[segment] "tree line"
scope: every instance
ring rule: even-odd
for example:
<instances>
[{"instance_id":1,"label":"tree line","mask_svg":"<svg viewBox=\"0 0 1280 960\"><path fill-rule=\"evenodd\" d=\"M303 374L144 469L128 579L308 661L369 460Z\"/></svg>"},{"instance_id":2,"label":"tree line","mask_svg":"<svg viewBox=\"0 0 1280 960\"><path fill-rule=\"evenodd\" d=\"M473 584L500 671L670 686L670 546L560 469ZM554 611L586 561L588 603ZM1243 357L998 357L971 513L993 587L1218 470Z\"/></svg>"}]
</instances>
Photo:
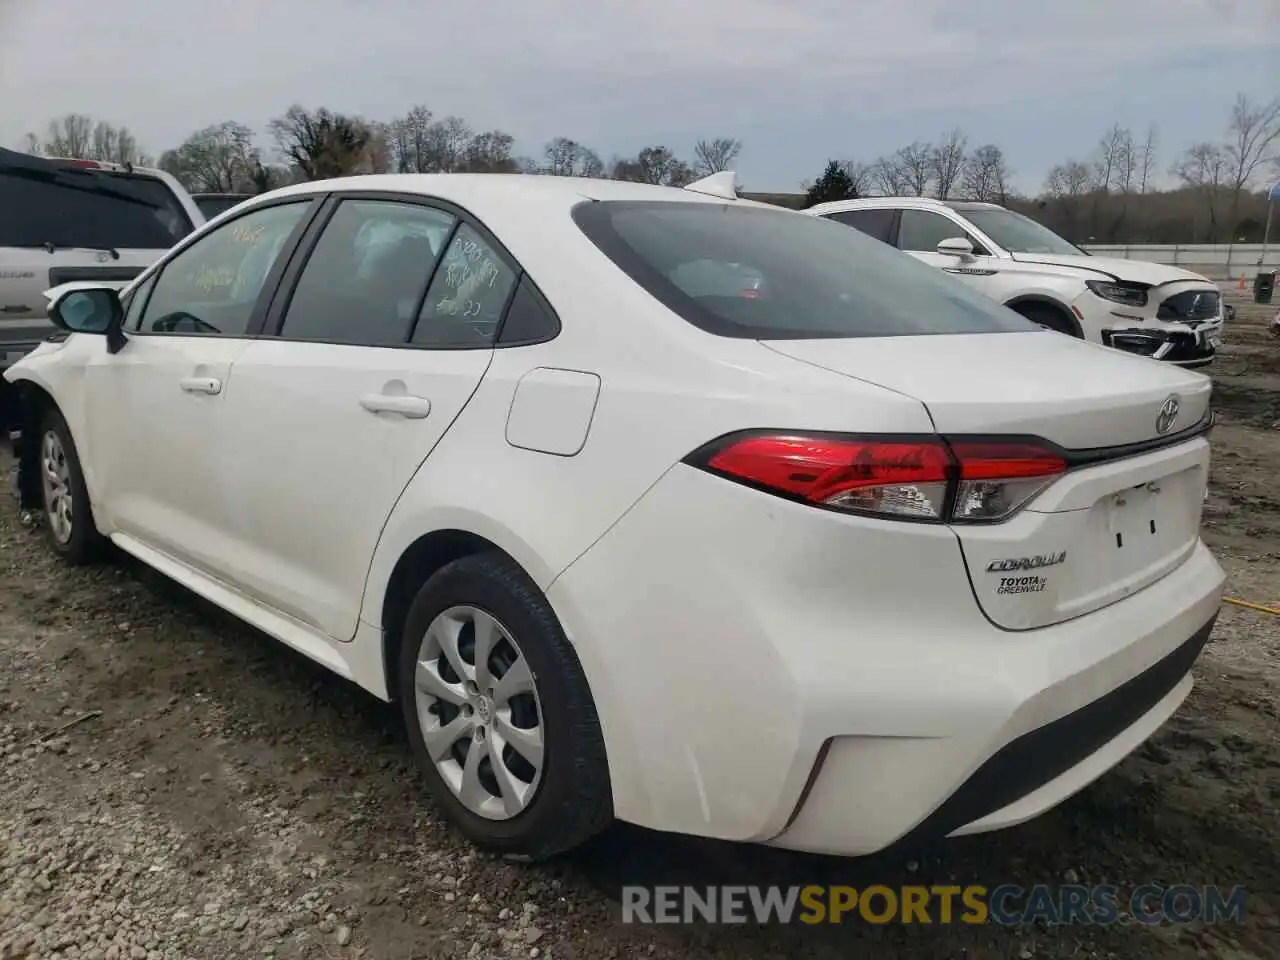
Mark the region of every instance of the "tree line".
<instances>
[{"instance_id":1,"label":"tree line","mask_svg":"<svg viewBox=\"0 0 1280 960\"><path fill-rule=\"evenodd\" d=\"M1025 212L1076 242L1255 242L1261 239L1266 212L1265 181L1280 179L1280 98L1261 104L1241 93L1233 104L1222 136L1193 143L1163 165L1157 128L1138 131L1113 123L1090 151L1052 166L1038 194L1027 196L1013 189L1011 169L999 144L972 145L962 129L949 130L936 141L916 140L872 161L829 159L821 175L799 194L757 195L790 206L804 206L828 200L866 196L926 196L995 202ZM663 144L645 146L633 156L604 157L588 145L562 135L549 140L536 157L517 153L514 137L500 130L478 130L456 115L438 116L423 104L387 122L296 104L265 126L266 149L256 129L231 120L200 129L157 157L147 154L129 128L75 113L51 121L43 135L27 134L26 149L31 153L160 166L194 192L258 193L287 183L354 174L452 172L529 173L607 178L678 186L704 175L732 168L744 146L736 137L700 139L687 159ZM1159 185L1163 173L1173 185Z\"/></svg>"},{"instance_id":2,"label":"tree line","mask_svg":"<svg viewBox=\"0 0 1280 960\"><path fill-rule=\"evenodd\" d=\"M1264 236L1268 186L1280 180L1280 98L1261 104L1240 93L1233 104L1222 136L1195 142L1173 157L1167 169L1161 166L1158 132L1154 126L1138 132L1117 123L1105 131L1091 152L1052 166L1037 196L1022 196L1009 187L1012 172L999 145L987 144L970 149L967 136L959 129L947 132L935 142L916 141L873 161L829 160L820 178L806 186L804 205L852 197L875 196L929 196L944 200L974 200L998 203L1028 214L1075 242L1260 242ZM1174 182L1168 187L1156 186L1162 172ZM1280 224L1275 224L1272 236L1279 240Z\"/></svg>"},{"instance_id":3,"label":"tree line","mask_svg":"<svg viewBox=\"0 0 1280 960\"><path fill-rule=\"evenodd\" d=\"M692 158L684 159L665 145L646 146L633 156L615 156L606 161L593 149L568 137L556 137L545 144L539 157L516 154L514 137L500 130L477 131L458 115L436 116L425 104L389 121L375 121L322 108L312 109L295 105L268 123L265 131L273 149L263 150L256 130L243 123L227 121L195 131L180 144L154 157L145 151L128 128L75 113L51 121L43 135L27 134L26 147L29 153L160 166L194 192L256 193L288 183L357 174L458 172L529 173L607 178L680 186L700 176L728 169L741 152L741 141L726 136L698 140Z\"/></svg>"}]
</instances>

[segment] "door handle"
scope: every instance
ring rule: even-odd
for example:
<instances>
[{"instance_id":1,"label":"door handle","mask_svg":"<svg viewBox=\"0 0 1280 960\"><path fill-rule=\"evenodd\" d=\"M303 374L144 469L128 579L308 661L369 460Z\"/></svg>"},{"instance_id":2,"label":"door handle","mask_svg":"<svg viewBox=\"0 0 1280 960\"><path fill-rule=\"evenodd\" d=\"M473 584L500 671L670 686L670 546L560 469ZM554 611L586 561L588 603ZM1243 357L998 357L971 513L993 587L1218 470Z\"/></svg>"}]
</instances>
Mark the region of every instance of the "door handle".
<instances>
[{"instance_id":1,"label":"door handle","mask_svg":"<svg viewBox=\"0 0 1280 960\"><path fill-rule=\"evenodd\" d=\"M429 400L418 396L375 393L363 395L359 402L364 409L372 413L391 413L410 419L421 419L428 416L431 408Z\"/></svg>"},{"instance_id":2,"label":"door handle","mask_svg":"<svg viewBox=\"0 0 1280 960\"><path fill-rule=\"evenodd\" d=\"M210 377L188 377L180 380L180 388L186 392L213 395L220 394L222 387L222 382L218 379Z\"/></svg>"}]
</instances>

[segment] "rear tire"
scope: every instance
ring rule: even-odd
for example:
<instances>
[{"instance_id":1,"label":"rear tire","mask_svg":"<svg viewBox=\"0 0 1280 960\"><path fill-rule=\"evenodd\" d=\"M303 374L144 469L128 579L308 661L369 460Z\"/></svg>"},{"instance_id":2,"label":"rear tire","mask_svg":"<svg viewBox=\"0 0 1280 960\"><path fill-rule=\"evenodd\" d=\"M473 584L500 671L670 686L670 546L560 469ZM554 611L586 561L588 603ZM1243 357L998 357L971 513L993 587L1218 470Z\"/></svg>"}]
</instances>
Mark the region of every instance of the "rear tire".
<instances>
[{"instance_id":1,"label":"rear tire","mask_svg":"<svg viewBox=\"0 0 1280 960\"><path fill-rule=\"evenodd\" d=\"M1016 304L1012 309L1031 321L1046 329L1080 339L1084 339L1079 326L1062 312L1045 304Z\"/></svg>"},{"instance_id":2,"label":"rear tire","mask_svg":"<svg viewBox=\"0 0 1280 960\"><path fill-rule=\"evenodd\" d=\"M528 575L506 556L495 552L466 556L439 569L419 590L408 611L400 652L398 690L410 743L429 789L445 816L477 847L515 859L542 860L576 847L609 825L613 818L611 787L604 742L590 690L577 657L544 595ZM483 643L489 655L476 656ZM476 749L479 762L468 762Z\"/></svg>"},{"instance_id":3,"label":"rear tire","mask_svg":"<svg viewBox=\"0 0 1280 960\"><path fill-rule=\"evenodd\" d=\"M43 414L37 444L37 467L41 484L44 522L53 550L69 565L83 565L100 559L107 543L96 527L80 461L68 426L58 409L51 407Z\"/></svg>"}]
</instances>

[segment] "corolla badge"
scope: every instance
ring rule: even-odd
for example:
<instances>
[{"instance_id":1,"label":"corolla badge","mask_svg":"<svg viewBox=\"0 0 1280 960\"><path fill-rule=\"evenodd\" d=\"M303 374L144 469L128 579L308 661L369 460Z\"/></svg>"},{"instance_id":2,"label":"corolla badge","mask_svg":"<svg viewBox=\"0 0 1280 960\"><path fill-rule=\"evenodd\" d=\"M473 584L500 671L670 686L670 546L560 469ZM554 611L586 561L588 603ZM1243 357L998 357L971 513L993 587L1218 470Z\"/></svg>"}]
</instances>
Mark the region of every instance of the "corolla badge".
<instances>
[{"instance_id":1,"label":"corolla badge","mask_svg":"<svg viewBox=\"0 0 1280 960\"><path fill-rule=\"evenodd\" d=\"M1164 402L1161 407L1155 423L1157 433L1161 435L1167 434L1173 426L1178 416L1180 409L1180 401L1178 395L1170 395Z\"/></svg>"},{"instance_id":2,"label":"corolla badge","mask_svg":"<svg viewBox=\"0 0 1280 960\"><path fill-rule=\"evenodd\" d=\"M1065 551L1059 551L1053 553L1022 557L1004 558L991 561L986 568L987 573L994 573L1033 570L1054 566L1064 563L1067 555Z\"/></svg>"}]
</instances>

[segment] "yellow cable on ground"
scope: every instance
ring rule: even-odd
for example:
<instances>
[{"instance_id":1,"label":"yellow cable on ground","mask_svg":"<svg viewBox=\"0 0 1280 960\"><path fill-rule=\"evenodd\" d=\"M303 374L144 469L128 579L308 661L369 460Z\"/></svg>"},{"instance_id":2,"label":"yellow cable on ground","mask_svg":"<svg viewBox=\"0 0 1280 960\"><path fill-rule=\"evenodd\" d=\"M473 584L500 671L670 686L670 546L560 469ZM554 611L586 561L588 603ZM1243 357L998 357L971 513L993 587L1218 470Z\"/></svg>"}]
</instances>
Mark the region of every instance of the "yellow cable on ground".
<instances>
[{"instance_id":1,"label":"yellow cable on ground","mask_svg":"<svg viewBox=\"0 0 1280 960\"><path fill-rule=\"evenodd\" d=\"M1223 602L1265 613L1276 615L1280 615L1280 609L1274 608L1231 597L1225 597Z\"/></svg>"}]
</instances>

